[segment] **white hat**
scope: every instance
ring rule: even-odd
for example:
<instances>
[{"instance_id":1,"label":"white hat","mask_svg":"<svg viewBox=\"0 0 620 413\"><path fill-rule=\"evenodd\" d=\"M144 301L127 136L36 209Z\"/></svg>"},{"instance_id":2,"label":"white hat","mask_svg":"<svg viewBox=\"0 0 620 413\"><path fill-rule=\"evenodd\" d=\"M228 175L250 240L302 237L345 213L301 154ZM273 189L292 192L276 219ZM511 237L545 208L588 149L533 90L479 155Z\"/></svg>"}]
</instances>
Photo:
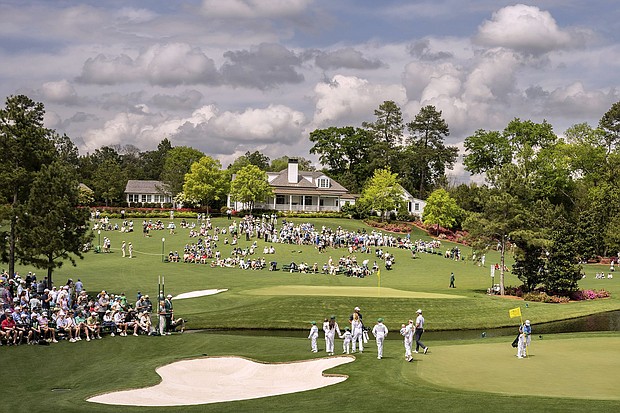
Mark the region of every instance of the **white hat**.
<instances>
[{"instance_id":1,"label":"white hat","mask_svg":"<svg viewBox=\"0 0 620 413\"><path fill-rule=\"evenodd\" d=\"M526 320L525 323L525 325L529 326L530 324L530 320Z\"/></svg>"},{"instance_id":2,"label":"white hat","mask_svg":"<svg viewBox=\"0 0 620 413\"><path fill-rule=\"evenodd\" d=\"M416 312L416 313L421 314L422 312L421 308L420 310L419 308Z\"/></svg>"},{"instance_id":3,"label":"white hat","mask_svg":"<svg viewBox=\"0 0 620 413\"><path fill-rule=\"evenodd\" d=\"M360 308L359 307L355 307L354 310L355 311L360 311Z\"/></svg>"}]
</instances>

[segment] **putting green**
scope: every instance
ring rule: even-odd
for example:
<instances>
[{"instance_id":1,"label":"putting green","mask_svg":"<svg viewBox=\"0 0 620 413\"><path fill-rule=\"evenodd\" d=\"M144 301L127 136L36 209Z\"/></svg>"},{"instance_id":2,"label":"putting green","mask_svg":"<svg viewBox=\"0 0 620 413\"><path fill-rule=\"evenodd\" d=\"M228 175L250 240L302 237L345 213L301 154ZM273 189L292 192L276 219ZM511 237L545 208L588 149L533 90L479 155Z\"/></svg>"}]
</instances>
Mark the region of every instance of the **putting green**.
<instances>
[{"instance_id":1,"label":"putting green","mask_svg":"<svg viewBox=\"0 0 620 413\"><path fill-rule=\"evenodd\" d=\"M278 286L255 289L243 291L242 294L266 296L333 296L356 297L374 297L397 298L434 299L451 299L466 298L462 296L455 295L398 290L393 288L361 287L325 286L282 285Z\"/></svg>"},{"instance_id":2,"label":"putting green","mask_svg":"<svg viewBox=\"0 0 620 413\"><path fill-rule=\"evenodd\" d=\"M596 399L620 400L620 359L617 352L620 347L620 337L606 337L540 340L535 336L529 349L529 357L522 359L516 358L516 350L510 346L510 338L504 343L440 346L434 347L428 355L414 357L416 369L403 369L403 374L408 375L417 373L421 378L437 385L463 390L519 395Z\"/></svg>"}]
</instances>

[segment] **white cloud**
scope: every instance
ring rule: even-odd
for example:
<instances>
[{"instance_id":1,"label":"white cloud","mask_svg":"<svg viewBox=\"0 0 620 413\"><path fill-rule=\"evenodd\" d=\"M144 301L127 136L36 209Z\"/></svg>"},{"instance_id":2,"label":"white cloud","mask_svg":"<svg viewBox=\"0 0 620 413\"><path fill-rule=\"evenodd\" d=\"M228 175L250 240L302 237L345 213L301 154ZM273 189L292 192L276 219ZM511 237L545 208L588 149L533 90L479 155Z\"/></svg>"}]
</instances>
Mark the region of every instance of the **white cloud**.
<instances>
[{"instance_id":1,"label":"white cloud","mask_svg":"<svg viewBox=\"0 0 620 413\"><path fill-rule=\"evenodd\" d=\"M66 80L60 80L62 81L47 82L42 85L40 92L44 99L47 101L63 104L72 104L76 103L78 97L73 85Z\"/></svg>"},{"instance_id":2,"label":"white cloud","mask_svg":"<svg viewBox=\"0 0 620 413\"><path fill-rule=\"evenodd\" d=\"M479 28L476 40L479 44L490 47L504 47L529 54L538 55L558 49L563 49L576 46L583 41L583 36L588 34L582 31L572 33L568 30L562 30L549 12L541 10L537 7L518 4L513 6L504 7L493 14L491 19L484 22Z\"/></svg>"},{"instance_id":3,"label":"white cloud","mask_svg":"<svg viewBox=\"0 0 620 413\"><path fill-rule=\"evenodd\" d=\"M305 119L303 113L281 105L270 105L265 108L249 108L242 112L221 111L214 105L203 106L187 117L163 116L150 113L150 109L142 104L139 113L120 113L110 120L100 129L90 131L84 138L86 149L92 150L102 146L132 142L142 149L154 148L163 137L169 137L175 145L188 145L198 148L215 156L230 154L242 147L257 145L273 144L284 145L293 144L299 141Z\"/></svg>"},{"instance_id":4,"label":"white cloud","mask_svg":"<svg viewBox=\"0 0 620 413\"><path fill-rule=\"evenodd\" d=\"M90 58L84 63L81 74L78 78L79 82L106 85L147 81L153 85L171 86L185 84L217 84L219 80L219 75L212 59L206 56L200 49L184 43L153 44L134 60L125 53L111 58L101 54L94 58Z\"/></svg>"},{"instance_id":5,"label":"white cloud","mask_svg":"<svg viewBox=\"0 0 620 413\"><path fill-rule=\"evenodd\" d=\"M385 100L391 100L401 105L407 100L404 88L399 85L387 85L373 84L367 80L353 76L335 75L329 83L318 83L314 89L316 107L312 127L318 127L330 124L342 124L342 122L359 121L361 116L363 120L369 120L372 116L373 111Z\"/></svg>"}]
</instances>

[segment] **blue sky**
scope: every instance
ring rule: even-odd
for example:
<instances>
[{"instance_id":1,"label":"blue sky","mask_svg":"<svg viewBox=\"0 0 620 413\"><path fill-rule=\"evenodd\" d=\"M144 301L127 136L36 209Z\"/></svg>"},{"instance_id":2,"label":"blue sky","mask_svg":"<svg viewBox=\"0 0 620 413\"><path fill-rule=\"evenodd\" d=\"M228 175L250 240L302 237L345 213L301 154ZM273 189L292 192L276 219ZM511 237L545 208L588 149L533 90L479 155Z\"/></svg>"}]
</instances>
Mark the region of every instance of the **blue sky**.
<instances>
[{"instance_id":1,"label":"blue sky","mask_svg":"<svg viewBox=\"0 0 620 413\"><path fill-rule=\"evenodd\" d=\"M425 1L315 0L69 1L0 1L0 96L22 93L46 104L46 125L70 136L83 153L107 145L134 145L143 150L154 149L162 138L170 138L174 145L190 145L220 159L225 165L247 151L260 150L272 158L284 155L310 157L308 135L313 129L343 125L358 125L373 118L373 110L386 99L400 104L407 122L423 107L430 104L441 110L450 127L449 144L461 147L464 139L478 129L500 130L514 117L536 121L548 120L560 136L572 124L587 122L594 125L620 96L618 89L620 66L620 9L615 1L546 0L523 3L488 0L453 0ZM467 176L459 164L451 173L459 182Z\"/></svg>"}]
</instances>

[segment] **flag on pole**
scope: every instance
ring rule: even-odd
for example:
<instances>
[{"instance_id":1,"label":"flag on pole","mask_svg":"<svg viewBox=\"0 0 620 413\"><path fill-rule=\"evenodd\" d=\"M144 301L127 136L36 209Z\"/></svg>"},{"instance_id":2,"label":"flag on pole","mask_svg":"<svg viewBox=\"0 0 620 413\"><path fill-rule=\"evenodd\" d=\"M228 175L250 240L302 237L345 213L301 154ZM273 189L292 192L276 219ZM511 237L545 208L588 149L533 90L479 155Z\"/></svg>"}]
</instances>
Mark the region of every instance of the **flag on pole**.
<instances>
[{"instance_id":1,"label":"flag on pole","mask_svg":"<svg viewBox=\"0 0 620 413\"><path fill-rule=\"evenodd\" d=\"M521 317L521 312L520 307L516 307L518 308L511 309L509 310L509 314L510 318L514 318Z\"/></svg>"},{"instance_id":2,"label":"flag on pole","mask_svg":"<svg viewBox=\"0 0 620 413\"><path fill-rule=\"evenodd\" d=\"M379 268L377 272L378 282L378 293L380 296L381 277L380 279L381 274L380 274L381 272Z\"/></svg>"}]
</instances>

